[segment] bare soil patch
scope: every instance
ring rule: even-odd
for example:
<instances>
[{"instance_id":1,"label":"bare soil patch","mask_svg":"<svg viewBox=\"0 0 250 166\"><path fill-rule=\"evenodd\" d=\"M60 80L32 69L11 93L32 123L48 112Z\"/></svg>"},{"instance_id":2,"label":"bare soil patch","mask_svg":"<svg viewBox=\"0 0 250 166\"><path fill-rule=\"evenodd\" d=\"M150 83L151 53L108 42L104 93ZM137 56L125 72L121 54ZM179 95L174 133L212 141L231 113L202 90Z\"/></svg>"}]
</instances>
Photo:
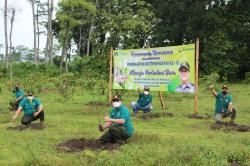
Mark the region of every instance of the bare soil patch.
<instances>
[{"instance_id":1,"label":"bare soil patch","mask_svg":"<svg viewBox=\"0 0 250 166\"><path fill-rule=\"evenodd\" d=\"M86 149L88 149L96 151L106 150L111 151L119 148L122 145L116 144L107 143L105 144L101 143L101 141L97 139L88 139L83 138L79 139L71 139L58 144L56 146L58 150L58 151L67 152L80 152Z\"/></svg>"},{"instance_id":2,"label":"bare soil patch","mask_svg":"<svg viewBox=\"0 0 250 166\"><path fill-rule=\"evenodd\" d=\"M250 126L246 125L241 125L234 123L226 122L222 122L220 123L216 123L211 125L210 128L213 129L222 129L231 131L244 132L250 131Z\"/></svg>"},{"instance_id":3,"label":"bare soil patch","mask_svg":"<svg viewBox=\"0 0 250 166\"><path fill-rule=\"evenodd\" d=\"M163 117L173 117L173 114L168 112L157 113L153 113L149 112L150 113L146 113L138 117L141 119L145 119L143 120L149 119L153 119Z\"/></svg>"},{"instance_id":4,"label":"bare soil patch","mask_svg":"<svg viewBox=\"0 0 250 166\"><path fill-rule=\"evenodd\" d=\"M20 125L13 127L8 127L7 130L16 130L20 131L29 129L34 130L40 130L44 129L44 126L37 123L32 123L34 124L26 125Z\"/></svg>"},{"instance_id":5,"label":"bare soil patch","mask_svg":"<svg viewBox=\"0 0 250 166\"><path fill-rule=\"evenodd\" d=\"M197 114L190 114L186 116L190 119L210 119L211 116L207 114L203 115Z\"/></svg>"}]
</instances>

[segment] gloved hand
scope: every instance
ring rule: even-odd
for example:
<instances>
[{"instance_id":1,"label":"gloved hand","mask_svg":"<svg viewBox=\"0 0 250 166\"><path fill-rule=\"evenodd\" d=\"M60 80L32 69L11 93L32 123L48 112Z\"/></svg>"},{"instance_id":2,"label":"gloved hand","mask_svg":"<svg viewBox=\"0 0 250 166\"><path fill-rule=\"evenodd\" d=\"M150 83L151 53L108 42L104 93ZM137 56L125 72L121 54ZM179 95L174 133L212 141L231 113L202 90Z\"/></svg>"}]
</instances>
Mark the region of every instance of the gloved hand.
<instances>
[{"instance_id":1,"label":"gloved hand","mask_svg":"<svg viewBox=\"0 0 250 166\"><path fill-rule=\"evenodd\" d=\"M101 124L97 126L99 127L98 128L100 132L103 132L104 130Z\"/></svg>"}]
</instances>

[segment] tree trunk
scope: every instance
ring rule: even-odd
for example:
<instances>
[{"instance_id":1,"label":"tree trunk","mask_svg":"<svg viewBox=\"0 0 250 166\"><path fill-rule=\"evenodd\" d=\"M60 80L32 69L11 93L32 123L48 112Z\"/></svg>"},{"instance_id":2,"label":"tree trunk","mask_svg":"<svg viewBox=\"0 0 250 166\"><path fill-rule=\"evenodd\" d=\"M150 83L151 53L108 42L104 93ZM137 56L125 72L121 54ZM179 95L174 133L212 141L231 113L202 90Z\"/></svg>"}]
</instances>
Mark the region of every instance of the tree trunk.
<instances>
[{"instance_id":1,"label":"tree trunk","mask_svg":"<svg viewBox=\"0 0 250 166\"><path fill-rule=\"evenodd\" d=\"M49 48L48 46L49 50L48 48L49 62L51 64L53 64L53 43L52 28L52 22L53 12L54 0L50 0L49 16L49 20L48 21L50 26L49 27Z\"/></svg>"},{"instance_id":2,"label":"tree trunk","mask_svg":"<svg viewBox=\"0 0 250 166\"><path fill-rule=\"evenodd\" d=\"M12 11L11 22L10 20L11 24L9 38L10 45L9 54L10 72L9 71L10 75L10 79L12 79L12 38L13 26L15 15L15 10L13 7Z\"/></svg>"},{"instance_id":3,"label":"tree trunk","mask_svg":"<svg viewBox=\"0 0 250 166\"><path fill-rule=\"evenodd\" d=\"M48 52L49 46L49 28L50 24L49 26L50 22L49 20L50 12L50 0L48 0L47 3L48 4L47 7L47 38L45 48L45 57L46 63L49 58Z\"/></svg>"},{"instance_id":4,"label":"tree trunk","mask_svg":"<svg viewBox=\"0 0 250 166\"><path fill-rule=\"evenodd\" d=\"M89 56L90 52L90 45L91 37L94 25L94 20L96 15L96 11L97 3L99 1L96 0L95 5L95 9L91 22L90 31L89 32L89 36L87 40L87 56Z\"/></svg>"},{"instance_id":5,"label":"tree trunk","mask_svg":"<svg viewBox=\"0 0 250 166\"><path fill-rule=\"evenodd\" d=\"M7 0L5 0L4 11L4 23L5 37L5 66L8 70L9 65L8 67L8 64L9 59L8 54L8 36L7 21Z\"/></svg>"},{"instance_id":6,"label":"tree trunk","mask_svg":"<svg viewBox=\"0 0 250 166\"><path fill-rule=\"evenodd\" d=\"M36 32L36 25L35 10L35 0L31 0L32 9L33 23L33 28L34 42L34 58L33 56L34 60L34 62L37 66L38 64L38 60L37 51L37 47L36 43L37 45Z\"/></svg>"},{"instance_id":7,"label":"tree trunk","mask_svg":"<svg viewBox=\"0 0 250 166\"><path fill-rule=\"evenodd\" d=\"M63 42L62 54L61 55L60 70L62 74L63 71L63 63L65 58L66 58L68 47L68 36L69 28L67 27Z\"/></svg>"},{"instance_id":8,"label":"tree trunk","mask_svg":"<svg viewBox=\"0 0 250 166\"><path fill-rule=\"evenodd\" d=\"M37 1L36 16L36 21L37 35L37 56L39 60L40 54L40 35L39 20L39 9L40 1Z\"/></svg>"}]
</instances>

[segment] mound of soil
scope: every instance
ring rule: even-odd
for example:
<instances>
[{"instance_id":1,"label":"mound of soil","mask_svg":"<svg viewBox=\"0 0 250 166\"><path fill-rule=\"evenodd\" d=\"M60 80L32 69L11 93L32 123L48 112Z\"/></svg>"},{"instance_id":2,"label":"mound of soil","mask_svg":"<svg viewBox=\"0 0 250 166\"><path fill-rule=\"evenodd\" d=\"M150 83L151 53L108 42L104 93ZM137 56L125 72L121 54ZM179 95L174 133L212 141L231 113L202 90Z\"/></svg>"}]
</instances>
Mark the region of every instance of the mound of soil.
<instances>
[{"instance_id":1,"label":"mound of soil","mask_svg":"<svg viewBox=\"0 0 250 166\"><path fill-rule=\"evenodd\" d=\"M250 126L246 125L241 125L234 123L226 122L222 122L220 123L216 123L210 126L211 129L223 129L231 131L244 132L250 131Z\"/></svg>"},{"instance_id":2,"label":"mound of soil","mask_svg":"<svg viewBox=\"0 0 250 166\"><path fill-rule=\"evenodd\" d=\"M173 117L173 114L168 112L163 112L161 113L146 113L139 117L140 118L145 120L146 119L151 119L163 117Z\"/></svg>"},{"instance_id":3,"label":"mound of soil","mask_svg":"<svg viewBox=\"0 0 250 166\"><path fill-rule=\"evenodd\" d=\"M60 151L67 152L80 152L86 149L90 149L96 151L104 150L108 150L111 151L119 148L120 146L120 145L116 143L116 144L107 143L105 144L101 143L101 141L97 139L98 140L92 139L88 139L82 138L80 139L74 139L68 140L57 145L57 149Z\"/></svg>"},{"instance_id":4,"label":"mound of soil","mask_svg":"<svg viewBox=\"0 0 250 166\"><path fill-rule=\"evenodd\" d=\"M25 125L21 125L13 127L8 127L7 130L19 130L20 131L29 129L36 130L40 130L44 129L44 126L37 123L33 123L35 124Z\"/></svg>"},{"instance_id":5,"label":"mound of soil","mask_svg":"<svg viewBox=\"0 0 250 166\"><path fill-rule=\"evenodd\" d=\"M186 116L190 119L209 119L211 116L207 114L206 113L203 117L203 115L195 114L190 114Z\"/></svg>"},{"instance_id":6,"label":"mound of soil","mask_svg":"<svg viewBox=\"0 0 250 166\"><path fill-rule=\"evenodd\" d=\"M97 102L91 101L85 104L87 106L110 106L110 103L108 102Z\"/></svg>"}]
</instances>

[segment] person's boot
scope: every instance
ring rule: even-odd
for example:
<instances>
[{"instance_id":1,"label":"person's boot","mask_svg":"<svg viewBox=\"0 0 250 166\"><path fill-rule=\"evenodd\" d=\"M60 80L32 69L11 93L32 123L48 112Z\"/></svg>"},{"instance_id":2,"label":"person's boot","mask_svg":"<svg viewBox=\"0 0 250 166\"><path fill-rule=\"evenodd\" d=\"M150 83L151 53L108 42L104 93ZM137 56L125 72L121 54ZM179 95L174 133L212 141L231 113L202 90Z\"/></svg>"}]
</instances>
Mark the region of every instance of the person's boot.
<instances>
[{"instance_id":1,"label":"person's boot","mask_svg":"<svg viewBox=\"0 0 250 166\"><path fill-rule=\"evenodd\" d=\"M229 122L229 123L231 126L235 126L238 125L234 122L235 121L231 119Z\"/></svg>"},{"instance_id":2,"label":"person's boot","mask_svg":"<svg viewBox=\"0 0 250 166\"><path fill-rule=\"evenodd\" d=\"M136 111L132 112L134 113L134 117L137 117L137 112Z\"/></svg>"},{"instance_id":3,"label":"person's boot","mask_svg":"<svg viewBox=\"0 0 250 166\"><path fill-rule=\"evenodd\" d=\"M40 121L40 125L43 129L44 127L44 121Z\"/></svg>"}]
</instances>

